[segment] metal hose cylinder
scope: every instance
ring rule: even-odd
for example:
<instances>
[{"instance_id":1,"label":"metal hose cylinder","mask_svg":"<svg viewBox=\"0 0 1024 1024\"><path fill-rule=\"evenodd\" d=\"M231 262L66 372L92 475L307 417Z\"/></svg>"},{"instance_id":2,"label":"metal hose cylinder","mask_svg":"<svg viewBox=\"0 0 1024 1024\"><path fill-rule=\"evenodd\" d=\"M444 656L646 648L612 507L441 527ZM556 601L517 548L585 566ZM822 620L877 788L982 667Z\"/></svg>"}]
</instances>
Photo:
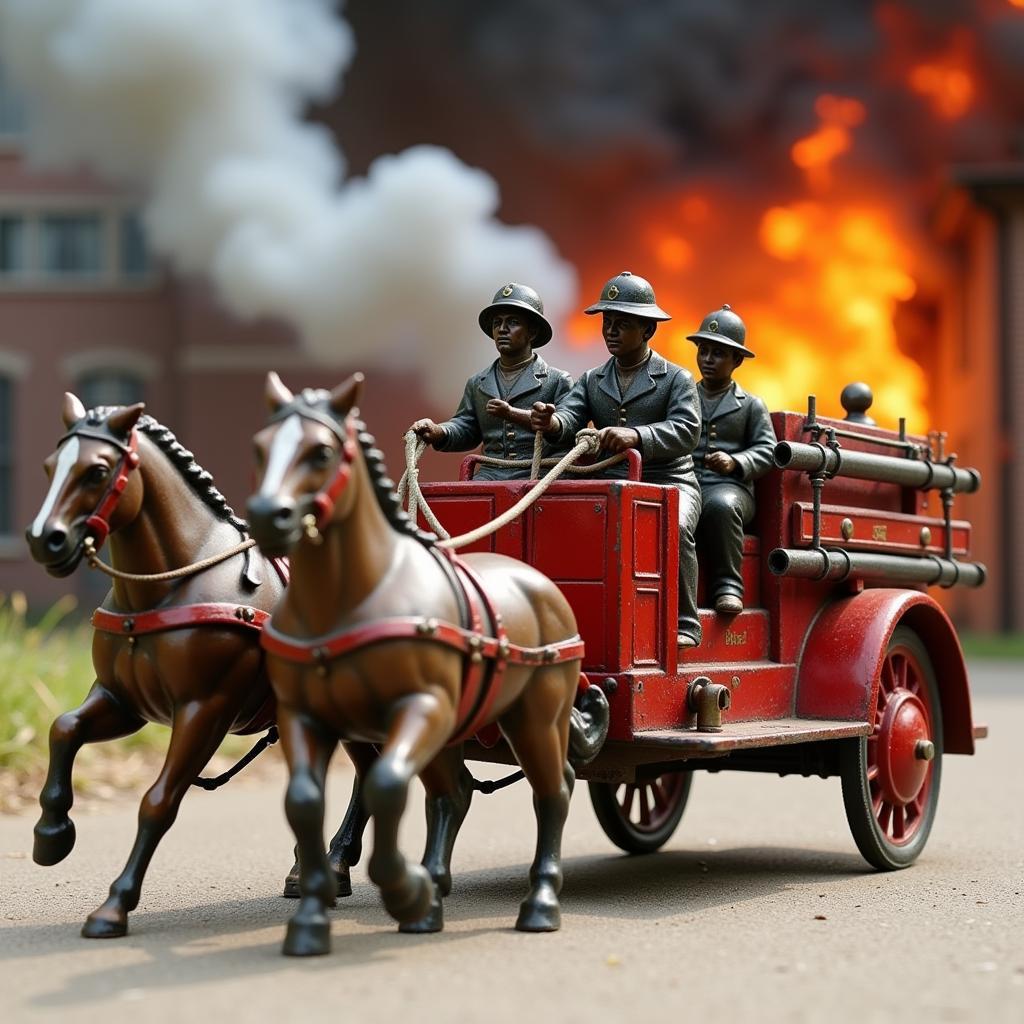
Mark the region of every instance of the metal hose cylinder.
<instances>
[{"instance_id":1,"label":"metal hose cylinder","mask_svg":"<svg viewBox=\"0 0 1024 1024\"><path fill-rule=\"evenodd\" d=\"M828 447L824 445L789 441L781 441L774 448L774 462L779 468L880 482L887 482L923 489L948 489L954 492L972 493L978 490L981 482L980 473L974 469L958 469L946 463L915 460Z\"/></svg>"},{"instance_id":2,"label":"metal hose cylinder","mask_svg":"<svg viewBox=\"0 0 1024 1024\"><path fill-rule=\"evenodd\" d=\"M977 587L985 583L986 568L982 563L959 562L931 555L917 558L873 553L850 552L842 550L776 548L768 555L768 568L774 575L782 577L836 581L852 578L868 579L873 581L897 583L921 583L946 587L957 585Z\"/></svg>"}]
</instances>

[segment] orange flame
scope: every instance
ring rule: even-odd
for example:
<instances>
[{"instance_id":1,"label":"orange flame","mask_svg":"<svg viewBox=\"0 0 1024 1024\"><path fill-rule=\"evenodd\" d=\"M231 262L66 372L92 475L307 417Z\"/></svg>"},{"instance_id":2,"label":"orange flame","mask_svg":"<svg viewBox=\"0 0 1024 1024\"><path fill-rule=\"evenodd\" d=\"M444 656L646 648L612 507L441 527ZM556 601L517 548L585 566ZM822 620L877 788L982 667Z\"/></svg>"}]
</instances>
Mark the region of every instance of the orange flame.
<instances>
[{"instance_id":1,"label":"orange flame","mask_svg":"<svg viewBox=\"0 0 1024 1024\"><path fill-rule=\"evenodd\" d=\"M940 117L947 120L955 120L967 114L975 101L977 92L973 70L974 39L966 33L961 31L953 34L945 53L914 65L907 74L907 82L912 90L929 100L934 111ZM1010 0L1024 8L1024 0Z\"/></svg>"},{"instance_id":2,"label":"orange flame","mask_svg":"<svg viewBox=\"0 0 1024 1024\"><path fill-rule=\"evenodd\" d=\"M852 135L850 129L863 121L866 115L865 107L857 100L826 94L819 97L814 107L821 123L815 132L793 144L791 154L794 164L806 172L810 181L820 185L828 185L830 167L834 160L852 147Z\"/></svg>"},{"instance_id":3,"label":"orange flame","mask_svg":"<svg viewBox=\"0 0 1024 1024\"><path fill-rule=\"evenodd\" d=\"M709 311L728 301L746 322L748 344L758 355L744 362L735 375L743 387L763 398L771 409L804 410L808 394L815 394L822 414L844 416L837 398L844 384L863 379L874 389L874 403L869 413L882 425L892 427L905 415L911 431L929 428L924 369L900 351L895 325L898 308L917 293L918 260L896 201L886 204L883 193L871 198L861 174L851 187L839 188L837 158L853 147L853 128L865 120L868 111L856 100L824 94L814 106L822 127L792 146L792 161L803 171L814 197L765 204L734 195L716 195L717 188L673 193L641 212L640 223L652 226L632 249L627 240L602 270L584 275L585 299L592 302L604 280L625 266L653 280L659 304L675 315L673 320L660 326L652 344L668 358L695 371L695 346L686 339ZM604 358L598 318L578 315L569 326L569 343L594 349L595 363Z\"/></svg>"}]
</instances>

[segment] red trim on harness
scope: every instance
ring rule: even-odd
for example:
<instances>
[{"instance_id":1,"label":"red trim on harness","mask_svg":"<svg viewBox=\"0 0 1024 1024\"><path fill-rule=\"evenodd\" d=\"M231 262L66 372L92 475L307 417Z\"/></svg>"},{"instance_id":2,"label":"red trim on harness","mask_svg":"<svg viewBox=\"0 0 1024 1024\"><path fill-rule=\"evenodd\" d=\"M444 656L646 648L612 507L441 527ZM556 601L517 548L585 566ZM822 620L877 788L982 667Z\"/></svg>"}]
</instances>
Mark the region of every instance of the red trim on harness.
<instances>
[{"instance_id":1,"label":"red trim on harness","mask_svg":"<svg viewBox=\"0 0 1024 1024\"><path fill-rule=\"evenodd\" d=\"M424 617L409 616L383 619L320 637L302 640L280 632L270 623L264 623L260 644L269 652L298 664L320 664L380 642L409 639L437 643L453 648L466 655L478 651L484 659L499 656L499 643L496 638L479 635L461 627ZM512 664L541 665L583 658L584 643L578 636L543 647L525 647L509 643L504 660Z\"/></svg>"},{"instance_id":2,"label":"red trim on harness","mask_svg":"<svg viewBox=\"0 0 1024 1024\"><path fill-rule=\"evenodd\" d=\"M508 658L500 652L511 649L501 616L493 606L479 577L467 564L452 553L448 553L471 610L474 629L481 631L478 605L482 605L496 636L499 652L486 671L482 659L472 660L465 671L457 722L461 723L451 740L451 744L462 742L475 734L488 718L500 689Z\"/></svg>"},{"instance_id":3,"label":"red trim on harness","mask_svg":"<svg viewBox=\"0 0 1024 1024\"><path fill-rule=\"evenodd\" d=\"M355 424L353 417L348 416L345 421L346 433L339 452L339 466L329 485L313 497L312 501L316 516L316 525L318 529L323 529L332 517L336 502L347 486L351 477L352 463L356 456Z\"/></svg>"},{"instance_id":4,"label":"red trim on harness","mask_svg":"<svg viewBox=\"0 0 1024 1024\"><path fill-rule=\"evenodd\" d=\"M125 489L132 472L139 464L137 428L132 428L125 450L117 466L114 478L96 509L86 520L86 527L94 539L94 546L97 551L101 548L110 532L110 520Z\"/></svg>"},{"instance_id":5,"label":"red trim on harness","mask_svg":"<svg viewBox=\"0 0 1024 1024\"><path fill-rule=\"evenodd\" d=\"M470 658L468 669L482 668L486 659L504 664L543 665L583 659L584 643L578 636L543 647L525 647L433 619L409 616L379 620L317 638L302 640L280 633L269 621L264 624L260 643L267 651L294 663L325 666L329 661L378 643L397 640L411 640L442 644ZM493 704L497 690L495 685L480 700L480 687L464 687L459 710L459 722L450 742L460 742L476 731L476 724ZM467 702L470 706L471 721L465 720ZM473 662L473 656L479 654L481 660ZM474 691L466 701L466 690ZM472 713L474 703L478 710Z\"/></svg>"},{"instance_id":6,"label":"red trim on harness","mask_svg":"<svg viewBox=\"0 0 1024 1024\"><path fill-rule=\"evenodd\" d=\"M245 605L222 603L202 603L127 614L112 612L98 607L92 614L92 624L95 629L112 634L132 636L169 630L205 626L233 626L260 630L269 617L268 612Z\"/></svg>"}]
</instances>

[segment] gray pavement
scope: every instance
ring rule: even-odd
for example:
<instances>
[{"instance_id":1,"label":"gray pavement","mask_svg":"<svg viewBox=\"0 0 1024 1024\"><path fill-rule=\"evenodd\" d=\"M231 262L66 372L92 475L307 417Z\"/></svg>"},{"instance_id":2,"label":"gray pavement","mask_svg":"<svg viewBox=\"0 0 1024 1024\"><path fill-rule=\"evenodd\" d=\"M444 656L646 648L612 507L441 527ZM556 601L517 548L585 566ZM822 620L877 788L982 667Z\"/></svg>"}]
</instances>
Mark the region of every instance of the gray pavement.
<instances>
[{"instance_id":1,"label":"gray pavement","mask_svg":"<svg viewBox=\"0 0 1024 1024\"><path fill-rule=\"evenodd\" d=\"M280 805L284 774L278 765L215 794L193 792L156 856L128 938L98 942L78 938L81 921L101 900L131 845L136 805L121 800L77 813L78 846L62 865L40 869L29 858L33 814L0 818L0 1020L177 1021L189 1019L461 1022L639 1020L878 1021L1024 1021L1024 783L1017 757L1024 728L1024 667L980 662L972 667L976 716L992 729L975 758L946 758L938 820L922 859L908 871L877 875L862 862L847 831L838 781L698 773L683 824L663 852L647 859L621 856L602 835L580 785L566 832L562 932L523 936L512 929L535 837L528 790L522 785L476 801L460 837L445 932L434 936L399 936L360 867L354 873L355 893L334 911L332 955L300 962L279 956L284 923L295 905L277 897L292 845ZM340 766L331 777L331 820L343 812L350 775ZM418 853L423 836L415 796L402 841L408 853Z\"/></svg>"}]
</instances>

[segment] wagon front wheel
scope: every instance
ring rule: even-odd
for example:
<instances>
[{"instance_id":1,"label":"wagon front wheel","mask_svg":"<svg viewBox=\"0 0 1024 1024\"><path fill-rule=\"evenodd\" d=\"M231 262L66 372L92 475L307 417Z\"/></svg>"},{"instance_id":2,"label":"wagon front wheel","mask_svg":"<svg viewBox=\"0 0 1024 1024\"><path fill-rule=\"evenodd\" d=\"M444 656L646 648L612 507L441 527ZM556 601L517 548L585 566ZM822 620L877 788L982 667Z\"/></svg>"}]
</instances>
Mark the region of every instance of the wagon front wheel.
<instances>
[{"instance_id":1,"label":"wagon front wheel","mask_svg":"<svg viewBox=\"0 0 1024 1024\"><path fill-rule=\"evenodd\" d=\"M914 862L926 844L937 810L942 756L942 718L935 673L925 646L913 630L899 625L891 637L882 667L871 735L844 742L840 758L842 789L847 818L855 841L863 857L878 870L897 870Z\"/></svg>"},{"instance_id":2,"label":"wagon front wheel","mask_svg":"<svg viewBox=\"0 0 1024 1024\"><path fill-rule=\"evenodd\" d=\"M629 853L640 854L655 852L672 836L684 812L692 784L692 771L665 773L655 778L629 783L613 784L589 782L589 794L597 818L608 838L621 849Z\"/></svg>"}]
</instances>

